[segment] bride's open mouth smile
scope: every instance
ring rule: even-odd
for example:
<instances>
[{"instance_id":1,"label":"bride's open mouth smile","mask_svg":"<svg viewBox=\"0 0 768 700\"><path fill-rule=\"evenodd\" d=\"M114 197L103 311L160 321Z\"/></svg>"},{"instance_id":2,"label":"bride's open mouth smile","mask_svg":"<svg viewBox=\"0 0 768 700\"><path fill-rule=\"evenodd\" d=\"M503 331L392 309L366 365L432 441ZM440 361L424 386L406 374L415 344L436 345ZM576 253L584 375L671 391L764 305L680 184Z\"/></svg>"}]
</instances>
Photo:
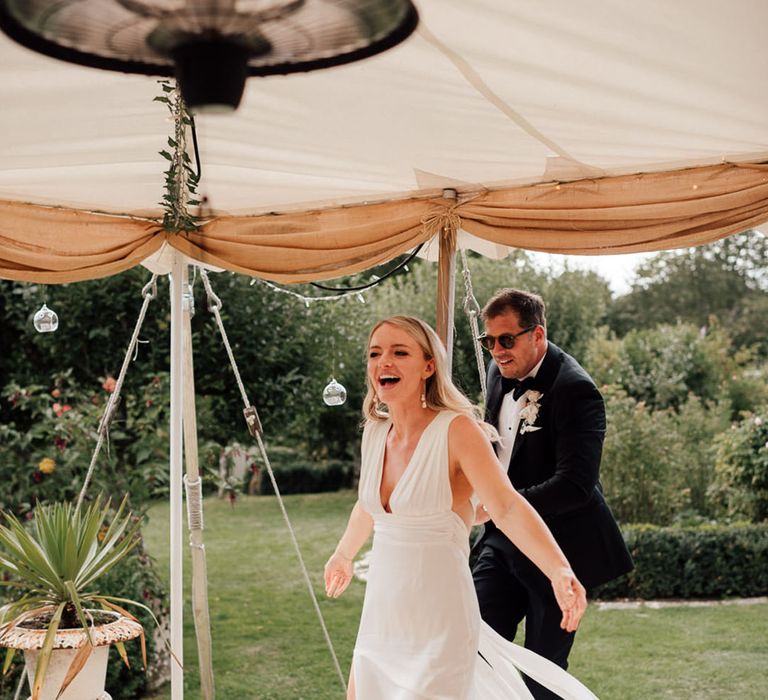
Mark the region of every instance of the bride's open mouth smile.
<instances>
[{"instance_id":1,"label":"bride's open mouth smile","mask_svg":"<svg viewBox=\"0 0 768 700\"><path fill-rule=\"evenodd\" d=\"M393 386L400 382L400 378L393 375L380 375L378 379L378 383L380 387L384 388Z\"/></svg>"}]
</instances>

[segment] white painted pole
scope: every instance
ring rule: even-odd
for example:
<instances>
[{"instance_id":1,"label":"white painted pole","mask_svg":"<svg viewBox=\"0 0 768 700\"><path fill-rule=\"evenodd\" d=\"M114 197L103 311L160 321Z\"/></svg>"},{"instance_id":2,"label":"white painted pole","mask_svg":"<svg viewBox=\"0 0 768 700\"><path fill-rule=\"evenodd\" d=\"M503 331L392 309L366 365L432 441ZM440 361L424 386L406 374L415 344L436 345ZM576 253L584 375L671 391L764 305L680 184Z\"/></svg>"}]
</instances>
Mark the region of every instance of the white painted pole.
<instances>
[{"instance_id":1,"label":"white painted pole","mask_svg":"<svg viewBox=\"0 0 768 700\"><path fill-rule=\"evenodd\" d=\"M170 628L170 645L175 658L171 657L171 700L183 700L183 670L179 664L183 664L183 510L183 488L182 449L183 429L182 338L183 326L182 321L183 283L186 264L181 253L174 249L170 275L171 313L171 343L170 372L171 376L170 399Z\"/></svg>"}]
</instances>

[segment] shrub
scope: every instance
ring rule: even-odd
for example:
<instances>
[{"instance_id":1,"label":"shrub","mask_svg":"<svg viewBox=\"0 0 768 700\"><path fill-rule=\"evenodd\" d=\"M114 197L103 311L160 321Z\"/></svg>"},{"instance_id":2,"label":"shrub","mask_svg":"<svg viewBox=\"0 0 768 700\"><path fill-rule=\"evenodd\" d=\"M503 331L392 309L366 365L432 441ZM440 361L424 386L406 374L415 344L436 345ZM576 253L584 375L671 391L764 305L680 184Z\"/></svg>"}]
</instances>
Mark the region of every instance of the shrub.
<instances>
[{"instance_id":1,"label":"shrub","mask_svg":"<svg viewBox=\"0 0 768 700\"><path fill-rule=\"evenodd\" d=\"M751 353L735 353L728 337L723 330L716 327L708 330L681 323L676 325L660 325L652 329L632 330L622 339L611 338L605 331L595 337L590 345L585 364L598 384L616 384L630 396L654 409L679 408L692 393L706 401L717 400L727 384L742 366L753 362Z\"/></svg>"},{"instance_id":2,"label":"shrub","mask_svg":"<svg viewBox=\"0 0 768 700\"><path fill-rule=\"evenodd\" d=\"M747 518L756 522L768 519L768 404L755 414L747 414L743 420L719 436L716 446L715 471L715 480L710 492L727 516Z\"/></svg>"},{"instance_id":3,"label":"shrub","mask_svg":"<svg viewBox=\"0 0 768 700\"><path fill-rule=\"evenodd\" d=\"M106 687L114 700L129 700L144 697L146 693L168 679L168 652L163 642L168 638L169 611L167 606L169 598L167 590L157 574L153 561L140 544L131 554L104 577L100 589L104 594L139 600L152 610L160 625L159 631L149 613L139 608L129 610L145 628L148 662L147 672L143 671L140 644L125 644L130 664L130 669L120 659L116 649L111 650L107 676Z\"/></svg>"},{"instance_id":4,"label":"shrub","mask_svg":"<svg viewBox=\"0 0 768 700\"><path fill-rule=\"evenodd\" d=\"M677 512L688 506L688 495L675 485L674 473L669 464L669 456L675 452L676 437L673 431L674 419L670 412L653 412L642 402L638 402L616 387L604 387L603 392L606 400L607 428L603 451L601 474L606 499L619 520L623 522L650 522L658 524L669 524Z\"/></svg>"},{"instance_id":5,"label":"shrub","mask_svg":"<svg viewBox=\"0 0 768 700\"><path fill-rule=\"evenodd\" d=\"M124 395L122 414L114 421L112 439L118 443L116 453L126 466L122 477L128 481L124 486L135 502L143 503L153 498L167 498L170 491L168 461L169 457L170 377L166 371L148 375L146 382L138 393Z\"/></svg>"},{"instance_id":6,"label":"shrub","mask_svg":"<svg viewBox=\"0 0 768 700\"><path fill-rule=\"evenodd\" d=\"M631 525L623 529L624 537L635 561L635 569L628 574L595 590L592 595L599 599L632 598L648 599L663 598L711 598L760 596L768 594L768 525L742 524L728 525L707 525L696 527L659 527L651 525Z\"/></svg>"},{"instance_id":7,"label":"shrub","mask_svg":"<svg viewBox=\"0 0 768 700\"><path fill-rule=\"evenodd\" d=\"M38 502L45 503L57 500L73 500L77 495L81 477L90 461L90 453L96 441L95 433L106 398L105 391L88 392L75 385L69 372L54 376L51 386L34 385L23 387L15 383L8 384L2 391L11 419L0 425L0 508L21 516L31 511Z\"/></svg>"},{"instance_id":8,"label":"shrub","mask_svg":"<svg viewBox=\"0 0 768 700\"><path fill-rule=\"evenodd\" d=\"M726 400L715 403L708 403L691 394L677 413L671 411L674 437L673 449L669 454L669 466L674 489L684 497L685 503L683 510L710 519L716 516L716 507L707 493L714 479L714 443L718 436L730 428L730 403ZM676 520L682 516L680 511L675 516Z\"/></svg>"},{"instance_id":9,"label":"shrub","mask_svg":"<svg viewBox=\"0 0 768 700\"><path fill-rule=\"evenodd\" d=\"M603 453L601 472L606 498L621 522L645 522L660 525L672 524L683 512L712 518L713 505L706 495L713 478L713 461L712 444L716 436L728 428L730 408L728 402L706 403L691 394L677 412L670 409L653 411L645 403L632 398L615 385L602 388L606 401L607 429Z\"/></svg>"},{"instance_id":10,"label":"shrub","mask_svg":"<svg viewBox=\"0 0 768 700\"><path fill-rule=\"evenodd\" d=\"M302 463L286 465L274 464L270 461L281 494L312 493L335 491L352 486L354 475L353 463L332 460L313 464ZM266 468L261 468L260 473L260 483L259 492L263 495L269 495L274 493Z\"/></svg>"},{"instance_id":11,"label":"shrub","mask_svg":"<svg viewBox=\"0 0 768 700\"><path fill-rule=\"evenodd\" d=\"M306 457L294 447L277 444L267 446L266 451L281 494L332 492L352 486L355 475L353 462L331 459L308 461ZM221 452L226 468L227 474L224 478L208 469L208 476L218 485L220 494L226 492L233 501L239 491L264 495L271 495L275 492L259 451L255 445L243 446L238 443L233 443Z\"/></svg>"},{"instance_id":12,"label":"shrub","mask_svg":"<svg viewBox=\"0 0 768 700\"><path fill-rule=\"evenodd\" d=\"M76 384L70 371L53 376L50 386L37 385L21 386L12 382L2 389L8 421L0 424L0 508L23 516L39 502L44 503L56 500L72 500L77 497L97 442L97 430L110 393L114 390L114 378L104 378L101 386L85 387ZM167 373L150 373L136 394L124 394L114 413L106 441L99 454L92 489L109 494L129 493L133 509L154 498L168 496L168 436L169 394ZM201 439L199 447L200 465L208 465L219 447ZM212 422L205 403L197 419L206 423Z\"/></svg>"}]
</instances>

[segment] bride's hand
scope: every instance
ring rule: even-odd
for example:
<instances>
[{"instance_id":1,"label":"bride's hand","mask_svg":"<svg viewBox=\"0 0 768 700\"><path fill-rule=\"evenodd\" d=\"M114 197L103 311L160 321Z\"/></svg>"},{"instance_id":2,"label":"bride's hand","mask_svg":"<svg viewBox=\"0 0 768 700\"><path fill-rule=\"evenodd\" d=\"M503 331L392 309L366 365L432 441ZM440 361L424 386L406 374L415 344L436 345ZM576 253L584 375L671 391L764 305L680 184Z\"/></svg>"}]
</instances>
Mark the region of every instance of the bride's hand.
<instances>
[{"instance_id":1,"label":"bride's hand","mask_svg":"<svg viewBox=\"0 0 768 700\"><path fill-rule=\"evenodd\" d=\"M335 551L325 565L324 574L326 593L329 597L336 598L340 596L350 583L352 576L352 559L346 557Z\"/></svg>"},{"instance_id":2,"label":"bride's hand","mask_svg":"<svg viewBox=\"0 0 768 700\"><path fill-rule=\"evenodd\" d=\"M581 619L587 607L586 591L570 569L563 569L552 581L553 590L558 604L563 614L560 627L569 632L573 632L577 629Z\"/></svg>"}]
</instances>

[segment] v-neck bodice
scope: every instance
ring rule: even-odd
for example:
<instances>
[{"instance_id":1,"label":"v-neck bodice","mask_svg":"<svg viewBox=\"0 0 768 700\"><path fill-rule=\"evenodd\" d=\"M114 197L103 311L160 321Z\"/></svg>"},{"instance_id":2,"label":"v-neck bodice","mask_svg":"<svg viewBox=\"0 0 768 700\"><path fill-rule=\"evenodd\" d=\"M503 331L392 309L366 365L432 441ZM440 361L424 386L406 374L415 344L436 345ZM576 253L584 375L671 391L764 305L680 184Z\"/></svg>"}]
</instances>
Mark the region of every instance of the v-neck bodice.
<instances>
[{"instance_id":1,"label":"v-neck bodice","mask_svg":"<svg viewBox=\"0 0 768 700\"><path fill-rule=\"evenodd\" d=\"M374 515L398 516L427 515L452 510L452 495L450 485L448 457L448 428L452 419L459 414L443 410L436 415L424 430L402 474L395 485L389 497L389 511L385 510L381 500L381 487L387 438L391 425L391 420L368 424L364 431L362 443L362 460L359 493L361 504L365 510Z\"/></svg>"},{"instance_id":2,"label":"v-neck bodice","mask_svg":"<svg viewBox=\"0 0 768 700\"><path fill-rule=\"evenodd\" d=\"M384 440L384 447L380 461L380 467L378 471L378 485L379 499L382 505L382 509L386 512L391 514L391 502L393 497L404 478L408 475L411 465L419 452L419 449L425 437L429 435L430 428L435 421L439 419L440 414L436 414L426 425L417 439L416 444L412 453L406 462L403 471L395 483L389 495L387 503L385 503L381 495L382 488L384 481L384 475L385 465L387 458L387 443L393 428L392 420L387 421L388 427L385 433Z\"/></svg>"}]
</instances>

